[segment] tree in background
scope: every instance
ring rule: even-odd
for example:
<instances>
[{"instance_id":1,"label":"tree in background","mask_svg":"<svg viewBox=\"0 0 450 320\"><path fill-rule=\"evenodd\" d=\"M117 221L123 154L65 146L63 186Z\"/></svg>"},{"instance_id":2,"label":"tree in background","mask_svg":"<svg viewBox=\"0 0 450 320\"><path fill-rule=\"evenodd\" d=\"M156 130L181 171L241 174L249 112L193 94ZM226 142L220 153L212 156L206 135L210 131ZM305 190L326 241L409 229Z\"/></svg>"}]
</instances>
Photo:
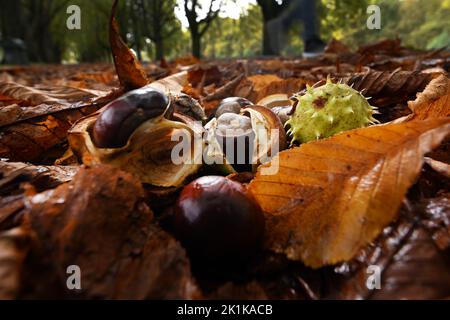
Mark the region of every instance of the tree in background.
<instances>
[{"instance_id":1,"label":"tree in background","mask_svg":"<svg viewBox=\"0 0 450 320\"><path fill-rule=\"evenodd\" d=\"M174 9L176 5L176 0L137 0L139 9L138 11L142 19L141 23L142 23L144 31L144 35L153 41L155 48L155 58L159 60L163 59L165 55L165 43L169 41L181 28L180 23L176 18L174 13Z\"/></svg>"},{"instance_id":2,"label":"tree in background","mask_svg":"<svg viewBox=\"0 0 450 320\"><path fill-rule=\"evenodd\" d=\"M201 57L201 40L204 35L208 30L212 22L217 18L222 4L222 0L209 0L209 8L204 18L199 18L199 13L202 9L202 4L197 0L184 0L184 8L185 14L189 24L189 30L191 35L192 53L193 56L199 58ZM215 4L218 4L218 8L215 8Z\"/></svg>"},{"instance_id":3,"label":"tree in background","mask_svg":"<svg viewBox=\"0 0 450 320\"><path fill-rule=\"evenodd\" d=\"M94 1L86 0L75 0L70 3L81 7L82 15L82 29L68 31L64 25L68 15L63 15L61 22L61 31L57 34L64 40L66 49L64 58L69 61L74 60L81 62L91 62L110 61L111 57L111 53L108 34L109 30L109 20L111 9L111 0L98 0ZM118 12L116 18L118 20L122 35L126 37L127 31L123 27L128 19L125 3L121 0L118 5Z\"/></svg>"},{"instance_id":4,"label":"tree in background","mask_svg":"<svg viewBox=\"0 0 450 320\"><path fill-rule=\"evenodd\" d=\"M61 0L57 1L47 0L0 0L0 6L1 34L3 39L20 38L25 42L28 49L28 54L30 61L49 63L56 63L60 62L64 48L63 44L59 41L55 35L55 25L58 17L65 13L69 0Z\"/></svg>"},{"instance_id":5,"label":"tree in background","mask_svg":"<svg viewBox=\"0 0 450 320\"><path fill-rule=\"evenodd\" d=\"M203 53L205 57L212 58L243 57L249 57L261 54L262 32L262 17L260 8L256 5L252 5L244 12L242 12L239 19L225 18L219 18L212 22L211 26L204 36L204 46Z\"/></svg>"},{"instance_id":6,"label":"tree in background","mask_svg":"<svg viewBox=\"0 0 450 320\"><path fill-rule=\"evenodd\" d=\"M428 49L448 47L450 42L450 0L405 0L401 1L383 0L321 0L322 15L321 23L323 39L329 39L333 37L344 42L354 48L365 43L375 41L384 38L394 38L399 37L404 45L420 49ZM366 24L367 16L366 9L371 3L380 6L382 23L380 30L368 30Z\"/></svg>"},{"instance_id":7,"label":"tree in background","mask_svg":"<svg viewBox=\"0 0 450 320\"><path fill-rule=\"evenodd\" d=\"M174 45L181 36L181 24L176 18L174 13L175 5L175 0L123 0L119 2L116 16L122 36L130 47L134 49L139 59L143 60L147 58L159 60L176 49ZM82 62L110 60L110 51L108 38L109 26L109 19L111 8L111 0L75 0L70 3L79 5L82 11L82 30L64 31L64 36L68 53L75 54L75 59Z\"/></svg>"}]
</instances>

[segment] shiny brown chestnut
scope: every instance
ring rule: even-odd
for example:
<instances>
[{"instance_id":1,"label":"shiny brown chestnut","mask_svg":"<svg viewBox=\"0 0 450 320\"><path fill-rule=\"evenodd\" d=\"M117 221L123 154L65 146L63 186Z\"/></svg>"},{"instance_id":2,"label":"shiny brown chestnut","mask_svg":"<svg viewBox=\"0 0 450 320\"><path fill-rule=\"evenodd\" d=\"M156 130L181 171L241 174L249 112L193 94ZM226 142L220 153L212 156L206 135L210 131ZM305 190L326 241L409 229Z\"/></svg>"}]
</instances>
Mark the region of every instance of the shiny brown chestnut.
<instances>
[{"instance_id":1,"label":"shiny brown chestnut","mask_svg":"<svg viewBox=\"0 0 450 320\"><path fill-rule=\"evenodd\" d=\"M132 133L143 123L147 120L153 118L160 116L167 111L170 101L169 97L161 91L149 87L145 87L130 92L107 105L94 124L92 131L92 136L94 144L99 148L119 148L125 146Z\"/></svg>"},{"instance_id":2,"label":"shiny brown chestnut","mask_svg":"<svg viewBox=\"0 0 450 320\"><path fill-rule=\"evenodd\" d=\"M284 127L286 123L290 118L290 114L292 110L293 107L291 106L278 106L271 109L279 118Z\"/></svg>"},{"instance_id":3,"label":"shiny brown chestnut","mask_svg":"<svg viewBox=\"0 0 450 320\"><path fill-rule=\"evenodd\" d=\"M180 194L174 209L174 231L177 237L189 251L194 256L210 261L222 261L232 259L245 260L258 252L262 245L265 227L265 221L261 208L249 191L241 184L223 177L215 176L204 176L187 185Z\"/></svg>"},{"instance_id":4,"label":"shiny brown chestnut","mask_svg":"<svg viewBox=\"0 0 450 320\"><path fill-rule=\"evenodd\" d=\"M215 116L217 118L219 118L222 114L226 113L230 113L239 114L242 108L247 107L245 106L253 105L253 103L247 99L240 97L228 97L230 98L223 99L220 103L216 111Z\"/></svg>"}]
</instances>

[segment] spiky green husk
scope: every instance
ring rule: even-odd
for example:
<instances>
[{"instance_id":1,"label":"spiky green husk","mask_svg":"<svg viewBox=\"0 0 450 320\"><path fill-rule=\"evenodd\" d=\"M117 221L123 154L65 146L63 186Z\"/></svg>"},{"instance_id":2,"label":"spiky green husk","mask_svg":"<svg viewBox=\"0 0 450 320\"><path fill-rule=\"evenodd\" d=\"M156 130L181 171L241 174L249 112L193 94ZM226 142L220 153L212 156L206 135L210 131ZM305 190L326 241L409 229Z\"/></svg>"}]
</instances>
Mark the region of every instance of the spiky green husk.
<instances>
[{"instance_id":1,"label":"spiky green husk","mask_svg":"<svg viewBox=\"0 0 450 320\"><path fill-rule=\"evenodd\" d=\"M305 143L310 141L329 137L341 132L348 130L365 127L378 121L372 117L375 112L375 108L370 105L362 94L345 84L333 84L329 78L326 84L317 88L308 87L305 95L296 95L292 98L297 105L294 113L286 124L289 127L288 134L292 136L292 142Z\"/></svg>"}]
</instances>

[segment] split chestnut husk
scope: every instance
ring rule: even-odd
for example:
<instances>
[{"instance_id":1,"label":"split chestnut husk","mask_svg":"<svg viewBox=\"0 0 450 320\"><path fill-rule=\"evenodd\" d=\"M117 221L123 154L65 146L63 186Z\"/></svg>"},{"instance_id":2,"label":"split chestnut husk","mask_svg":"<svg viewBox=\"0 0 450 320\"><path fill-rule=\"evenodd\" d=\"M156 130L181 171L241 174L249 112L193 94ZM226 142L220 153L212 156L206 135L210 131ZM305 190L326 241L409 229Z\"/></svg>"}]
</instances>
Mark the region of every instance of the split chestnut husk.
<instances>
[{"instance_id":1,"label":"split chestnut husk","mask_svg":"<svg viewBox=\"0 0 450 320\"><path fill-rule=\"evenodd\" d=\"M201 165L201 160L202 140L196 137L201 137L203 126L190 117L173 111L171 98L163 112L147 113L152 116L146 120L141 117L136 117L143 120L132 132L124 146L104 148L99 147L94 140L94 132L96 123L101 117L118 103L122 103L133 91L111 103L98 112L81 119L69 130L68 138L70 146L74 153L83 164L90 166L97 164L108 164L133 174L140 178L143 183L164 187L176 187L181 186L187 177L197 172ZM191 154L187 160L179 164L172 159L173 148L180 143L180 139L173 139L178 136L188 138ZM116 117L120 121L124 120L124 125L129 117ZM110 128L118 128L122 125L117 125ZM142 113L142 108L135 108ZM155 90L148 87L149 92ZM110 132L113 136L118 133Z\"/></svg>"},{"instance_id":2,"label":"split chestnut husk","mask_svg":"<svg viewBox=\"0 0 450 320\"><path fill-rule=\"evenodd\" d=\"M217 118L213 118L205 127L206 133L205 137L206 145L206 159L208 164L220 162L227 173L247 171L255 171L260 164L267 162L280 151L286 149L286 136L282 123L276 114L269 109L261 106L254 105L250 105L242 108L238 114L231 110L223 113Z\"/></svg>"}]
</instances>

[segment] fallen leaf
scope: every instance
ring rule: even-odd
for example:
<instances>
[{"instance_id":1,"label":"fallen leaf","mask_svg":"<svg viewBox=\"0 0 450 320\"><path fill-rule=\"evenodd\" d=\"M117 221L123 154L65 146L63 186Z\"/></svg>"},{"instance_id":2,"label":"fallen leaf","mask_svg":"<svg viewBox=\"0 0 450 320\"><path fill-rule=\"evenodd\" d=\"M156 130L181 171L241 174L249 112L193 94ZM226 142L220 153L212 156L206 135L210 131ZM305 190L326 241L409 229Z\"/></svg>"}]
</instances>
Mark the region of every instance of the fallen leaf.
<instances>
[{"instance_id":1,"label":"fallen leaf","mask_svg":"<svg viewBox=\"0 0 450 320\"><path fill-rule=\"evenodd\" d=\"M338 54L342 55L349 54L350 52L349 48L342 42L333 38L332 38L327 45L325 49L325 53L332 54Z\"/></svg>"},{"instance_id":2,"label":"fallen leaf","mask_svg":"<svg viewBox=\"0 0 450 320\"><path fill-rule=\"evenodd\" d=\"M0 300L10 300L18 298L21 289L22 279L22 273L24 261L29 249L30 238L29 234L25 228L20 227L15 229L10 230L0 233Z\"/></svg>"},{"instance_id":3,"label":"fallen leaf","mask_svg":"<svg viewBox=\"0 0 450 320\"><path fill-rule=\"evenodd\" d=\"M4 82L0 84L0 95L8 97L15 100L20 100L26 102L28 107L30 105L36 106L42 104L52 104L65 105L73 103L78 103L84 100L106 94L104 91L92 90L67 87L62 87L54 86L50 88L43 88L29 87L13 82Z\"/></svg>"},{"instance_id":4,"label":"fallen leaf","mask_svg":"<svg viewBox=\"0 0 450 320\"><path fill-rule=\"evenodd\" d=\"M21 183L31 183L38 191L42 191L54 188L61 184L65 183L71 180L78 170L80 166L37 166L25 163L17 163L0 161L0 182L1 196L9 195L9 192L18 192Z\"/></svg>"},{"instance_id":5,"label":"fallen leaf","mask_svg":"<svg viewBox=\"0 0 450 320\"><path fill-rule=\"evenodd\" d=\"M275 81L272 82L258 90L255 90L256 96L254 101L257 102L268 96L276 94L287 94L288 97L290 97L294 94L297 93L306 88L307 83L311 85L313 84L302 79L290 78L285 80Z\"/></svg>"},{"instance_id":6,"label":"fallen leaf","mask_svg":"<svg viewBox=\"0 0 450 320\"><path fill-rule=\"evenodd\" d=\"M210 94L206 96L203 100L203 101L207 102L215 100L219 100L224 99L231 96L234 91L244 77L245 76L241 74L234 79L230 81Z\"/></svg>"},{"instance_id":7,"label":"fallen leaf","mask_svg":"<svg viewBox=\"0 0 450 320\"><path fill-rule=\"evenodd\" d=\"M450 164L438 161L428 157L425 157L424 159L427 164L434 170L439 173L447 177L448 178L450 178Z\"/></svg>"},{"instance_id":8,"label":"fallen leaf","mask_svg":"<svg viewBox=\"0 0 450 320\"><path fill-rule=\"evenodd\" d=\"M150 82L145 72L136 57L123 40L120 33L115 17L118 0L115 0L112 9L110 21L110 43L116 70L120 83L126 91L141 88Z\"/></svg>"},{"instance_id":9,"label":"fallen leaf","mask_svg":"<svg viewBox=\"0 0 450 320\"><path fill-rule=\"evenodd\" d=\"M430 233L437 247L442 250L446 250L450 248L450 192L440 192L436 197L424 200L421 204L422 205L425 218L422 223Z\"/></svg>"},{"instance_id":10,"label":"fallen leaf","mask_svg":"<svg viewBox=\"0 0 450 320\"><path fill-rule=\"evenodd\" d=\"M370 54L385 54L393 56L401 55L403 48L401 45L401 41L398 37L397 39L390 39L382 40L362 46L357 51L362 55L369 53Z\"/></svg>"},{"instance_id":11,"label":"fallen leaf","mask_svg":"<svg viewBox=\"0 0 450 320\"><path fill-rule=\"evenodd\" d=\"M198 294L196 286L191 276L189 262L183 249L177 241L153 222L153 214L145 203L145 193L139 180L131 175L109 166L98 166L88 169L82 168L70 183L62 185L54 189L28 197L28 217L31 228L36 234L38 245L33 253L39 263L48 263L46 274L35 274L34 260L26 265L27 271L33 275L33 281L42 285L53 279L55 285L65 288L67 266L76 265L80 267L83 275L82 290L78 292L63 290L65 297L75 297L113 299L192 299ZM58 287L46 287L47 292L57 292Z\"/></svg>"},{"instance_id":12,"label":"fallen leaf","mask_svg":"<svg viewBox=\"0 0 450 320\"><path fill-rule=\"evenodd\" d=\"M257 97L257 93L269 85L273 82L279 81L283 80L281 78L275 75L271 74L267 74L265 75L254 75L243 79L236 89L234 93L235 96L243 97L256 102Z\"/></svg>"},{"instance_id":13,"label":"fallen leaf","mask_svg":"<svg viewBox=\"0 0 450 320\"><path fill-rule=\"evenodd\" d=\"M190 84L194 87L198 87L199 86L203 87L212 83L219 83L222 79L222 74L217 66L213 64L199 64L189 69L188 74L188 80Z\"/></svg>"},{"instance_id":14,"label":"fallen leaf","mask_svg":"<svg viewBox=\"0 0 450 320\"><path fill-rule=\"evenodd\" d=\"M441 118L445 117L450 118L450 79L443 75L442 75L437 78L432 80L427 86L423 92L417 94L417 99L408 103L408 107L415 113L412 119L418 119Z\"/></svg>"},{"instance_id":15,"label":"fallen leaf","mask_svg":"<svg viewBox=\"0 0 450 320\"><path fill-rule=\"evenodd\" d=\"M158 89L167 93L177 94L182 92L182 91L184 87L187 83L187 73L188 72L184 71L169 76L159 80L155 81L148 85L149 86Z\"/></svg>"},{"instance_id":16,"label":"fallen leaf","mask_svg":"<svg viewBox=\"0 0 450 320\"><path fill-rule=\"evenodd\" d=\"M42 157L48 156L47 152L51 149L63 143L66 139L66 135L67 131L75 121L99 109L100 105L90 105L92 106L77 107L53 113L49 115L44 115L32 118L24 121L20 121L1 127L0 142L0 158L5 158L14 161L33 161ZM65 150L61 149L61 155Z\"/></svg>"},{"instance_id":17,"label":"fallen leaf","mask_svg":"<svg viewBox=\"0 0 450 320\"><path fill-rule=\"evenodd\" d=\"M426 228L426 221L420 221L416 218L422 213L415 208L408 210L403 206L397 222L385 228L376 241L359 252L358 256L350 262L339 265L334 268L336 274L327 282L331 289L325 298L332 299L406 299L410 300L417 299L442 299L450 296L450 274L449 261L446 252L436 246L432 238L435 237ZM378 290L372 290L367 287L367 282L374 272L369 270L368 266L377 266L380 277L380 286ZM434 225L439 222L437 215L432 218Z\"/></svg>"},{"instance_id":18,"label":"fallen leaf","mask_svg":"<svg viewBox=\"0 0 450 320\"><path fill-rule=\"evenodd\" d=\"M372 97L370 101L372 105L380 107L388 105L393 105L399 102L406 102L409 98L425 88L432 78L430 74L423 73L415 71L409 71L395 70L391 72L370 70L368 72L354 75L343 80L357 90L363 92L366 97Z\"/></svg>"},{"instance_id":19,"label":"fallen leaf","mask_svg":"<svg viewBox=\"0 0 450 320\"><path fill-rule=\"evenodd\" d=\"M443 119L374 126L346 132L327 139L309 143L296 148L281 152L275 159L279 164L279 172L275 175L262 175L260 169L249 187L266 213L267 221L267 246L274 251L284 253L292 260L302 260L305 264L314 268L349 260L364 246L377 237L383 228L395 219L406 191L414 182L423 164L423 155L439 145L450 131L450 123Z\"/></svg>"}]
</instances>

